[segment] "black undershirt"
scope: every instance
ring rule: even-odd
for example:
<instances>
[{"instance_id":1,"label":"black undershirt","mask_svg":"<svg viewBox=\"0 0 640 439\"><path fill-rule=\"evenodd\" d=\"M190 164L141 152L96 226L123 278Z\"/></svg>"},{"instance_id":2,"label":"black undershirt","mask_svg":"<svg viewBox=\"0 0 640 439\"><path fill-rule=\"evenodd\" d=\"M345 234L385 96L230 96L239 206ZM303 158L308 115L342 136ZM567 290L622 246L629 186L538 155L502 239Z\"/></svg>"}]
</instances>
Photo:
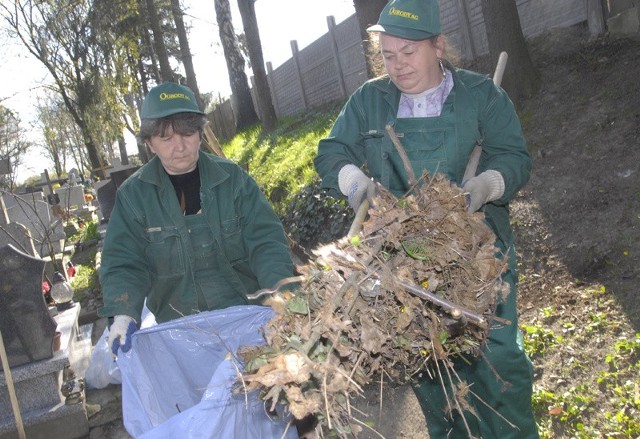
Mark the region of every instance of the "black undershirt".
<instances>
[{"instance_id":1,"label":"black undershirt","mask_svg":"<svg viewBox=\"0 0 640 439\"><path fill-rule=\"evenodd\" d=\"M178 200L185 215L192 215L199 212L201 208L200 197L200 176L198 166L196 169L186 174L174 175L168 175L176 192Z\"/></svg>"}]
</instances>

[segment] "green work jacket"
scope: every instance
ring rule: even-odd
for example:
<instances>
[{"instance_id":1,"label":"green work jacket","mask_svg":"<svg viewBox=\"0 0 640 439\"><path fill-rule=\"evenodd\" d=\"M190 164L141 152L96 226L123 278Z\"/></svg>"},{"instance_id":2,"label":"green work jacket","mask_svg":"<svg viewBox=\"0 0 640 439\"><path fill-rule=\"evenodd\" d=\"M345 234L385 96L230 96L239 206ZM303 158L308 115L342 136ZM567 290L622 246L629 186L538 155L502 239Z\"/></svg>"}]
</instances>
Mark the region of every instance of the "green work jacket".
<instances>
[{"instance_id":1,"label":"green work jacket","mask_svg":"<svg viewBox=\"0 0 640 439\"><path fill-rule=\"evenodd\" d=\"M201 214L184 217L179 205L174 188L159 159L155 157L119 186L105 236L99 271L104 305L99 312L100 316L129 315L139 322L145 298L149 309L159 323L202 311L249 303L245 295L261 288L271 288L280 279L292 276L293 267L283 226L254 180L238 166L232 162L200 151L198 163L201 181Z\"/></svg>"},{"instance_id":2,"label":"green work jacket","mask_svg":"<svg viewBox=\"0 0 640 439\"><path fill-rule=\"evenodd\" d=\"M477 173L492 169L500 172L504 179L505 189L503 197L483 206L487 221L498 237L497 244L504 253L512 246L513 239L509 221L508 203L529 179L531 162L520 124L513 105L506 93L485 75L447 66L453 74L454 86L445 102L440 116L425 118L397 118L397 112L401 93L387 76L368 81L352 94L336 120L328 137L320 141L314 164L322 180L322 185L335 195L339 195L338 174L343 165L354 164L397 196L403 195L408 189L408 178L401 159L386 130L387 125L393 127L411 162L415 175L419 176L425 171L443 173L452 181L461 183L470 154L476 144L482 144L482 154Z\"/></svg>"}]
</instances>

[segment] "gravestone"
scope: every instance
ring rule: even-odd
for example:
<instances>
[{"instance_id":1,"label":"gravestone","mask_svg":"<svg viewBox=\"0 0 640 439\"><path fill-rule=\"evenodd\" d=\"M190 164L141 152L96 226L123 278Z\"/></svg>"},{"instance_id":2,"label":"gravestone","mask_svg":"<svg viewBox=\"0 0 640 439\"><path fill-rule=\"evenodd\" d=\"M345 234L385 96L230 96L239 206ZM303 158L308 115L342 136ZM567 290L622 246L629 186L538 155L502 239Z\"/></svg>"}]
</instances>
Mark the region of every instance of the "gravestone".
<instances>
[{"instance_id":1,"label":"gravestone","mask_svg":"<svg viewBox=\"0 0 640 439\"><path fill-rule=\"evenodd\" d=\"M0 291L0 330L3 334L9 365L13 367L35 361L52 358L54 350L53 344L57 325L50 314L42 292L42 282L45 263L42 259L34 258L18 250L10 244L0 248L0 277L2 284Z\"/></svg>"},{"instance_id":2,"label":"gravestone","mask_svg":"<svg viewBox=\"0 0 640 439\"><path fill-rule=\"evenodd\" d=\"M118 188L125 180L140 168L128 165L124 166L120 165L109 169L108 173L111 179L99 181L94 184L102 217L100 222L104 223L108 221L115 202L115 195Z\"/></svg>"},{"instance_id":3,"label":"gravestone","mask_svg":"<svg viewBox=\"0 0 640 439\"><path fill-rule=\"evenodd\" d=\"M109 218L115 202L116 187L112 180L103 180L97 182L94 184L100 209L101 222L107 222Z\"/></svg>"},{"instance_id":4,"label":"gravestone","mask_svg":"<svg viewBox=\"0 0 640 439\"><path fill-rule=\"evenodd\" d=\"M116 170L112 170L110 173L111 180L114 182L116 189L119 188L122 183L129 177L139 169L139 167L125 167Z\"/></svg>"},{"instance_id":5,"label":"gravestone","mask_svg":"<svg viewBox=\"0 0 640 439\"><path fill-rule=\"evenodd\" d=\"M64 186L55 189L54 192L58 195L60 200L60 204L64 209L68 209L72 210L81 208L85 203L84 192L82 186Z\"/></svg>"},{"instance_id":6,"label":"gravestone","mask_svg":"<svg viewBox=\"0 0 640 439\"><path fill-rule=\"evenodd\" d=\"M35 248L29 229L22 225L17 223L9 223L5 225L0 225L0 248L10 244L12 245L22 252L34 257L39 257L39 255Z\"/></svg>"},{"instance_id":7,"label":"gravestone","mask_svg":"<svg viewBox=\"0 0 640 439\"><path fill-rule=\"evenodd\" d=\"M29 197L22 197L15 195L5 197L9 222L18 223L29 229L35 244L36 251L41 255L49 255L48 241L52 244L54 251L58 253L62 251L63 240L67 237L61 220L52 221L50 205L47 203L30 194Z\"/></svg>"}]
</instances>

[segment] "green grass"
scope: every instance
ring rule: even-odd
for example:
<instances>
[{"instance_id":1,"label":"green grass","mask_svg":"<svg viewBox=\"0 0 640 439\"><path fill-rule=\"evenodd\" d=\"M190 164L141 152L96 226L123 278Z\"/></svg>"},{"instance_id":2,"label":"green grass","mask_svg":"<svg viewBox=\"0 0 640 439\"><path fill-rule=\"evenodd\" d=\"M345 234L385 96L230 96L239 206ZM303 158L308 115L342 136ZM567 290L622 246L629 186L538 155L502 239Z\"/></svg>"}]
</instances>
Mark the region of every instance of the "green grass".
<instances>
[{"instance_id":1,"label":"green grass","mask_svg":"<svg viewBox=\"0 0 640 439\"><path fill-rule=\"evenodd\" d=\"M319 140L327 136L340 108L338 103L295 117L289 117L279 121L279 125L274 132L265 135L258 126L241 131L229 141L221 145L227 157L244 167L255 179L273 205L275 210L281 214L293 196L316 179L317 175L313 163Z\"/></svg>"}]
</instances>

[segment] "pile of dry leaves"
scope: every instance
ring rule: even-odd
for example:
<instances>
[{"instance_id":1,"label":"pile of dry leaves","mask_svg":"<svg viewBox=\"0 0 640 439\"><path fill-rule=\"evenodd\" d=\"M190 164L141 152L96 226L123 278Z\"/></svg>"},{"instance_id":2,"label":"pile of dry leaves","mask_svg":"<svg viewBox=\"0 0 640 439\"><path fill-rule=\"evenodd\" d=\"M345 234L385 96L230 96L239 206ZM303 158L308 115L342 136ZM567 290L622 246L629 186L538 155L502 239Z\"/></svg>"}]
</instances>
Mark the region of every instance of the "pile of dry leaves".
<instances>
[{"instance_id":1,"label":"pile of dry leaves","mask_svg":"<svg viewBox=\"0 0 640 439\"><path fill-rule=\"evenodd\" d=\"M499 294L507 294L509 288L499 279L507 263L496 257L495 236L485 223L483 213L467 214L463 191L440 175L432 176L425 174L415 185L411 194L399 199L382 188L359 233L315 250L315 260L303 268L304 280L296 291L272 294L267 303L278 313L265 328L266 346L244 348L241 353L246 365L242 380L244 390L260 389L263 399L271 403L284 402L295 418L302 419L313 414L318 420L320 429L343 437L361 431L364 425L350 404L351 398L361 395L362 385L376 377L402 381L423 370L435 360L446 366L449 356L462 354L477 355L486 338Z\"/></svg>"}]
</instances>

